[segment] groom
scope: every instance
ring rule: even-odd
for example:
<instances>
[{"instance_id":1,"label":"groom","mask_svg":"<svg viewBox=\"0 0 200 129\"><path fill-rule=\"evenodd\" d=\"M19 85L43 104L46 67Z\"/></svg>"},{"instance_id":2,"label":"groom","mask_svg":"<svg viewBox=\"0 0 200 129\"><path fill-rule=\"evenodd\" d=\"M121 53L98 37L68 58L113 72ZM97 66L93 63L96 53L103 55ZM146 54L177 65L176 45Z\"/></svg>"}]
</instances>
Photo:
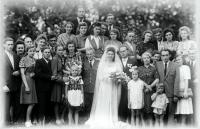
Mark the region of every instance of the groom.
<instances>
[{"instance_id":1,"label":"groom","mask_svg":"<svg viewBox=\"0 0 200 129\"><path fill-rule=\"evenodd\" d=\"M121 94L121 98L119 106L119 108L118 112L120 120L126 122L130 114L130 110L128 108L128 93L127 84L125 83L122 84ZM128 54L128 46L126 45L122 45L119 50L120 55L123 66L123 72L127 74L131 79L132 77L132 75L130 71L128 70L132 67L130 66L136 66L137 64L137 59L134 57L133 56L129 57Z\"/></svg>"}]
</instances>

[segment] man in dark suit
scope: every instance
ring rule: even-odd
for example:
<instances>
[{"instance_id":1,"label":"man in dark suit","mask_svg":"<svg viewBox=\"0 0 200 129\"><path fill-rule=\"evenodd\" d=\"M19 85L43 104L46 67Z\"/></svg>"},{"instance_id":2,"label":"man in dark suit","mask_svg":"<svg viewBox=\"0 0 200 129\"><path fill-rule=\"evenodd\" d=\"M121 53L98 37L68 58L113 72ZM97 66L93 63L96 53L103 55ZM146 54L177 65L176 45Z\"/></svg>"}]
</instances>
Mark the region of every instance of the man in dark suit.
<instances>
[{"instance_id":1,"label":"man in dark suit","mask_svg":"<svg viewBox=\"0 0 200 129\"><path fill-rule=\"evenodd\" d=\"M89 29L90 24L91 25L90 21L86 20L85 15L85 9L82 7L78 7L77 11L77 15L76 19L72 19L72 23L74 24L74 28L73 32L75 35L78 28L78 25L82 22L88 23L87 24Z\"/></svg>"},{"instance_id":2,"label":"man in dark suit","mask_svg":"<svg viewBox=\"0 0 200 129\"><path fill-rule=\"evenodd\" d=\"M83 62L82 77L83 77L84 85L84 96L85 108L85 112L84 112L86 116L86 118L88 118L91 110L93 99L95 84L96 80L96 76L99 63L99 60L95 59L94 56L94 50L92 49L86 49L86 57Z\"/></svg>"},{"instance_id":3,"label":"man in dark suit","mask_svg":"<svg viewBox=\"0 0 200 129\"><path fill-rule=\"evenodd\" d=\"M52 82L53 81L50 81L55 79L55 76L52 76L51 65L51 63L49 59L51 53L50 52L50 48L46 46L42 50L43 58L36 60L35 76L36 78L36 86L38 102L39 114L39 118L40 124L44 124L47 111L49 111L48 108L49 110L50 100L51 88Z\"/></svg>"},{"instance_id":4,"label":"man in dark suit","mask_svg":"<svg viewBox=\"0 0 200 129\"><path fill-rule=\"evenodd\" d=\"M123 72L127 74L131 79L132 77L132 75L130 71L128 70L133 66L137 66L137 61L135 57L129 57L128 54L128 46L124 45L122 45L119 50L123 66ZM128 84L123 83L122 85L121 94L121 98L119 106L119 117L122 121L126 121L128 118L130 114L128 107L128 90L126 85Z\"/></svg>"},{"instance_id":5,"label":"man in dark suit","mask_svg":"<svg viewBox=\"0 0 200 129\"><path fill-rule=\"evenodd\" d=\"M174 116L176 105L173 100L174 100L174 87L176 72L176 68L178 67L176 63L172 62L169 60L170 56L170 51L168 50L162 50L161 53L161 59L162 61L157 62L156 65L155 65L159 75L159 78L160 82L164 83L165 87L165 92L168 98L169 102L166 113L167 121L168 123L172 124L174 121Z\"/></svg>"},{"instance_id":6,"label":"man in dark suit","mask_svg":"<svg viewBox=\"0 0 200 129\"><path fill-rule=\"evenodd\" d=\"M20 58L17 58L17 56L13 51L14 40L11 38L6 38L4 42L4 49L5 47L4 56L5 61L4 74L5 79L4 77L3 89L5 100L5 124L10 124L8 123L13 122L13 110L15 110L16 106L16 102L18 101L16 95L17 97L17 92L19 89L20 82L17 81L19 76L20 76L19 65Z\"/></svg>"}]
</instances>

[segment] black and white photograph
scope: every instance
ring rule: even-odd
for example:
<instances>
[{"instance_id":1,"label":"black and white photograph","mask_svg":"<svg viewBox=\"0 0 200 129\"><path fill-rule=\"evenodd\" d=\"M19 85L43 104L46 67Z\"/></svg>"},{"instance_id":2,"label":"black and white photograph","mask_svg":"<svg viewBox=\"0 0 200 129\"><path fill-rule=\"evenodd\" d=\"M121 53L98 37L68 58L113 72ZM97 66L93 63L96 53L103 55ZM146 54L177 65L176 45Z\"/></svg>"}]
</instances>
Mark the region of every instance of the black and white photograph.
<instances>
[{"instance_id":1,"label":"black and white photograph","mask_svg":"<svg viewBox=\"0 0 200 129\"><path fill-rule=\"evenodd\" d=\"M198 114L199 68L199 44L200 16L197 11L200 6L196 0L8 0L4 1L0 1L1 9L1 30L0 37L1 41L0 64L1 66L0 71L1 75L0 82L1 86L0 95L1 102L0 111L0 126L7 128L38 128L42 127L47 128L89 128L93 129L98 128L121 128L125 129L136 128L152 128L177 127L183 128L188 127L193 128L197 128L200 120Z\"/></svg>"}]
</instances>

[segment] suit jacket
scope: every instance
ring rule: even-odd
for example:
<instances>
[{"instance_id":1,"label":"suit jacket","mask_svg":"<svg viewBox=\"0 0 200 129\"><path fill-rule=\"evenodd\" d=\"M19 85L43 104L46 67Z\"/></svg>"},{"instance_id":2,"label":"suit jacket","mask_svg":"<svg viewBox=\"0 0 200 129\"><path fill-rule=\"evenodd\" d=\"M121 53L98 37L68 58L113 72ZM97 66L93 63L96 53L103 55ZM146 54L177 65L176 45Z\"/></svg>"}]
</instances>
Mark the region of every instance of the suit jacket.
<instances>
[{"instance_id":1,"label":"suit jacket","mask_svg":"<svg viewBox=\"0 0 200 129\"><path fill-rule=\"evenodd\" d=\"M43 57L42 59L36 60L35 76L36 78L36 88L38 92L50 91L52 82L51 79L52 74L51 67L51 63L49 60L48 64L44 59Z\"/></svg>"},{"instance_id":2,"label":"suit jacket","mask_svg":"<svg viewBox=\"0 0 200 129\"><path fill-rule=\"evenodd\" d=\"M123 72L126 73L130 78L132 75L132 73L128 70L130 69L130 65L133 66L137 66L138 64L137 63L137 59L136 58L128 57L128 59L126 65L127 66L123 66Z\"/></svg>"},{"instance_id":3,"label":"suit jacket","mask_svg":"<svg viewBox=\"0 0 200 129\"><path fill-rule=\"evenodd\" d=\"M160 61L155 64L157 65L155 65L159 75L159 78L160 82L164 83L165 87L165 90L167 97L174 97L174 87L176 72L176 68L178 67L176 63L170 61L168 65L167 71L165 77L164 74L164 66L163 61Z\"/></svg>"},{"instance_id":4,"label":"suit jacket","mask_svg":"<svg viewBox=\"0 0 200 129\"><path fill-rule=\"evenodd\" d=\"M5 60L3 61L5 61L4 64L5 62L4 66L5 64L4 71L4 85L8 86L9 90L11 91L15 91L19 89L20 89L21 83L22 82L18 81L20 79L20 75L18 76L14 76L11 74L15 71L19 71L19 65L20 57L18 56L14 53L13 52L14 64L14 69L11 63L7 54L5 52L3 55Z\"/></svg>"},{"instance_id":5,"label":"suit jacket","mask_svg":"<svg viewBox=\"0 0 200 129\"><path fill-rule=\"evenodd\" d=\"M96 80L96 76L99 63L99 60L96 60L96 58L91 68L88 60L88 59L85 58L84 62L83 60L82 75L84 83L84 92L90 93L94 93L94 89Z\"/></svg>"}]
</instances>

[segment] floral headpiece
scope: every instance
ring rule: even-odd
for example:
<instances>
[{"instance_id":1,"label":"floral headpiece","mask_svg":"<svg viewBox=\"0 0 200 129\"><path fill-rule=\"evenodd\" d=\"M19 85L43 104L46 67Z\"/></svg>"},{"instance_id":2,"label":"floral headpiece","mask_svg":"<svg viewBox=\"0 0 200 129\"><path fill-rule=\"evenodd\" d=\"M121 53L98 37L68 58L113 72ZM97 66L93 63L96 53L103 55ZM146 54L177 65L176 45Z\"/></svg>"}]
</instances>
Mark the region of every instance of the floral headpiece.
<instances>
[{"instance_id":1,"label":"floral headpiece","mask_svg":"<svg viewBox=\"0 0 200 129\"><path fill-rule=\"evenodd\" d=\"M129 70L131 73L136 70L137 70L137 66L132 66Z\"/></svg>"}]
</instances>

